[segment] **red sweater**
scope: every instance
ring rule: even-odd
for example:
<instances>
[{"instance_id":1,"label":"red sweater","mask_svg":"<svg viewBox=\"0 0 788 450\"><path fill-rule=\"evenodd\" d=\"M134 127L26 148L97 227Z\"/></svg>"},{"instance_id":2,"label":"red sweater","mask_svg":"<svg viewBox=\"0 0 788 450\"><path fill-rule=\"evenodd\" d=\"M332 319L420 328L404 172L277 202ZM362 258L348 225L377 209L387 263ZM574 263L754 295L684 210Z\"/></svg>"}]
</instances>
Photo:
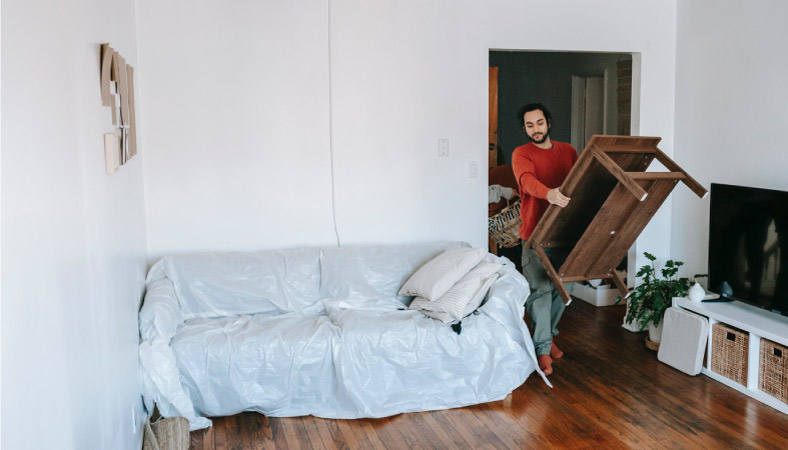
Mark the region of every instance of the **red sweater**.
<instances>
[{"instance_id":1,"label":"red sweater","mask_svg":"<svg viewBox=\"0 0 788 450\"><path fill-rule=\"evenodd\" d=\"M547 193L550 189L560 187L578 157L576 150L568 143L552 141L553 147L549 149L543 149L530 142L515 149L512 156L513 172L518 183L520 195L522 200L521 213L520 238L528 239L549 205L546 199Z\"/></svg>"}]
</instances>

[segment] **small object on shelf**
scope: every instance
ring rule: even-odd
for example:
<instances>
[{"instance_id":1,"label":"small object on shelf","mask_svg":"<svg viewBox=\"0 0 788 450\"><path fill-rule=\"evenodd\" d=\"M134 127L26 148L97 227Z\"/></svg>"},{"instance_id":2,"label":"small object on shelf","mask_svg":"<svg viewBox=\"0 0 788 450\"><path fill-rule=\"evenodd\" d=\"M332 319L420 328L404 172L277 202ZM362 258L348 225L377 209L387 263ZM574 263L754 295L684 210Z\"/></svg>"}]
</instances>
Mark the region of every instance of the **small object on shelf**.
<instances>
[{"instance_id":1,"label":"small object on shelf","mask_svg":"<svg viewBox=\"0 0 788 450\"><path fill-rule=\"evenodd\" d=\"M689 288L688 293L688 297L690 300L698 302L704 300L706 293L702 286L698 282L694 282L694 284Z\"/></svg>"},{"instance_id":2,"label":"small object on shelf","mask_svg":"<svg viewBox=\"0 0 788 450\"><path fill-rule=\"evenodd\" d=\"M725 297L729 297L733 295L733 291L731 286L725 281L723 281L720 285L718 289L720 296Z\"/></svg>"},{"instance_id":3,"label":"small object on shelf","mask_svg":"<svg viewBox=\"0 0 788 450\"><path fill-rule=\"evenodd\" d=\"M731 298L721 297L717 294L711 294L711 298L709 296L700 302L707 303L717 303L731 302L735 301Z\"/></svg>"}]
</instances>

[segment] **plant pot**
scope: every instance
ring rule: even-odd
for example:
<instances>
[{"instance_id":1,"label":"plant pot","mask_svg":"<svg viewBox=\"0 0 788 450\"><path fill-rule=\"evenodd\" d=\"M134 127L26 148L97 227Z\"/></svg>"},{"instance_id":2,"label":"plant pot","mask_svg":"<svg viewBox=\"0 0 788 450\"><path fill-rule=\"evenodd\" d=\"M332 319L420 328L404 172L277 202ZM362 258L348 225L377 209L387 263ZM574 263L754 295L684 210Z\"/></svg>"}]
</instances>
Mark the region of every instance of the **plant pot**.
<instances>
[{"instance_id":1,"label":"plant pot","mask_svg":"<svg viewBox=\"0 0 788 450\"><path fill-rule=\"evenodd\" d=\"M653 322L649 322L648 327L649 336L649 340L654 343L659 344L661 340L663 330L664 320L661 320L659 326L654 326Z\"/></svg>"}]
</instances>

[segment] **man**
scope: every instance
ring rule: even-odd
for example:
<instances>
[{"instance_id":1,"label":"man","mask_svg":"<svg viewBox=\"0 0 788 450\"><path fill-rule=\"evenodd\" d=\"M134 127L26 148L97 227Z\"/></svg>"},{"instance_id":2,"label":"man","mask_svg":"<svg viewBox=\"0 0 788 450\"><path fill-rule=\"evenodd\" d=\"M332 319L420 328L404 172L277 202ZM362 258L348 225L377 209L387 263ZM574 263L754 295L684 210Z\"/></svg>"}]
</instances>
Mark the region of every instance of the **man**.
<instances>
[{"instance_id":1,"label":"man","mask_svg":"<svg viewBox=\"0 0 788 450\"><path fill-rule=\"evenodd\" d=\"M520 236L523 241L522 266L523 274L530 284L531 294L526 301L526 307L533 330L533 339L540 369L547 375L552 374L552 360L560 358L564 355L553 342L553 336L558 334L557 325L566 305L552 284L534 250L527 248L526 243L550 203L564 208L571 200L560 192L559 188L577 159L577 152L570 144L554 141L550 138L551 114L542 104L533 103L525 106L519 111L518 116L524 131L532 141L515 149L512 156L513 171L518 184L521 200L521 215ZM568 255L565 249L544 249L550 259L557 268Z\"/></svg>"}]
</instances>

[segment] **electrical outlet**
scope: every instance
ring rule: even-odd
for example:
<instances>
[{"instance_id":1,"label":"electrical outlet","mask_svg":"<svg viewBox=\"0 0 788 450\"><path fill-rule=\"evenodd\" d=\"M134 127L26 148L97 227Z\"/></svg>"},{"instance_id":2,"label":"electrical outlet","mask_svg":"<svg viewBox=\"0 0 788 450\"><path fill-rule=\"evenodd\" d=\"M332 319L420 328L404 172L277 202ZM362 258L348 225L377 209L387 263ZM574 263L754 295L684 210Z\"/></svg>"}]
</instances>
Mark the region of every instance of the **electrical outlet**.
<instances>
[{"instance_id":1,"label":"electrical outlet","mask_svg":"<svg viewBox=\"0 0 788 450\"><path fill-rule=\"evenodd\" d=\"M471 178L477 178L478 176L478 162L475 160L469 160L468 163L468 177Z\"/></svg>"},{"instance_id":2,"label":"electrical outlet","mask_svg":"<svg viewBox=\"0 0 788 450\"><path fill-rule=\"evenodd\" d=\"M439 139L438 142L438 156L441 157L448 157L449 155L449 139Z\"/></svg>"}]
</instances>

